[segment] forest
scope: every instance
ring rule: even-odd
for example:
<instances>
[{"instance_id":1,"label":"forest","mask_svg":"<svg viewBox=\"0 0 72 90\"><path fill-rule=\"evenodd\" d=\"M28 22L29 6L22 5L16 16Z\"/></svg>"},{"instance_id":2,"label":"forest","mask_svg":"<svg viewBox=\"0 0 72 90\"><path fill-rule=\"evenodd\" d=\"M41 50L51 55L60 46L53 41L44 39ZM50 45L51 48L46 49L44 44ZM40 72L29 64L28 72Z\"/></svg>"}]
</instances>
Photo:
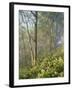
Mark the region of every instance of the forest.
<instances>
[{"instance_id":1,"label":"forest","mask_svg":"<svg viewBox=\"0 0 72 90\"><path fill-rule=\"evenodd\" d=\"M43 11L31 11L23 10L19 10L19 79L26 79L49 78L60 77L64 77L64 13L62 12L53 12L47 11L49 12Z\"/></svg>"}]
</instances>

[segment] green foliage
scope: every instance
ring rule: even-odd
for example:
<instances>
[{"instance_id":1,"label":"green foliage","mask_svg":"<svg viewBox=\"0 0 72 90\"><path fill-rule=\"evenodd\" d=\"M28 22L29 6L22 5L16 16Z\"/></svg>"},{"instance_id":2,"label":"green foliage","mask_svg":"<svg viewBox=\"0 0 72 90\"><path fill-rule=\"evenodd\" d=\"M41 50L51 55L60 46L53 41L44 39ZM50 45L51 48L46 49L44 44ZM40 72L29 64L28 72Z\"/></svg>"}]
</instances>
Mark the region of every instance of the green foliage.
<instances>
[{"instance_id":1,"label":"green foliage","mask_svg":"<svg viewBox=\"0 0 72 90\"><path fill-rule=\"evenodd\" d=\"M20 74L19 78L21 79L25 79L36 78L45 78L58 77L63 77L64 75L64 61L62 56L56 56L50 55L47 57L43 58L43 60L39 60L38 58L38 62L35 66L28 68L23 68L25 69L21 68L20 69ZM40 61L40 62L39 63L39 61Z\"/></svg>"}]
</instances>

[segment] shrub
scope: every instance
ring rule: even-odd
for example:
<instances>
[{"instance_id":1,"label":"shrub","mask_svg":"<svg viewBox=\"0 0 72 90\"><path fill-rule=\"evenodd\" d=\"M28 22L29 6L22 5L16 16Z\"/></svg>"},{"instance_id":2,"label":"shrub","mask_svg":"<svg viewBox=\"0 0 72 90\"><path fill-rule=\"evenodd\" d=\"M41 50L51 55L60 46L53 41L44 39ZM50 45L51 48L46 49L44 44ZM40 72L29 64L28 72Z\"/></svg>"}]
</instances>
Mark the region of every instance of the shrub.
<instances>
[{"instance_id":1,"label":"shrub","mask_svg":"<svg viewBox=\"0 0 72 90\"><path fill-rule=\"evenodd\" d=\"M48 56L44 58L43 57L41 61L41 57L39 61L39 58L38 61L36 65L32 67L28 68L23 68L25 69L21 68L20 71L19 78L22 79L36 78L45 78L58 77L63 77L64 75L64 63L63 56L56 56L52 55L50 56L51 55Z\"/></svg>"}]
</instances>

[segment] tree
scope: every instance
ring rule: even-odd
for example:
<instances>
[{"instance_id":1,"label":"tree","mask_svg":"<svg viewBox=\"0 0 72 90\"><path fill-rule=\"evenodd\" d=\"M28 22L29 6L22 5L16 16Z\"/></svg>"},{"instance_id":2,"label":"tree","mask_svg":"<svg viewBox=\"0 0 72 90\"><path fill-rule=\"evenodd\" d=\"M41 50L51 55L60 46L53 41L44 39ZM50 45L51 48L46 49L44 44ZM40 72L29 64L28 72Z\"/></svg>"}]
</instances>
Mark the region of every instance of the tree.
<instances>
[{"instance_id":1,"label":"tree","mask_svg":"<svg viewBox=\"0 0 72 90\"><path fill-rule=\"evenodd\" d=\"M26 25L26 29L28 34L28 37L29 37L30 52L31 51L31 60L32 60L32 66L34 66L35 65L35 62L37 60L37 11L34 11L34 12L33 11L27 12L26 11L24 12L24 11L20 11L20 14L22 19L22 23L24 23ZM31 27L29 26L30 24L34 24L34 27L33 28L34 28L35 36L33 40L32 36L30 35L29 28ZM34 43L34 49L32 45L32 41ZM32 16L30 17L30 16ZM30 19L31 18L31 19ZM20 23L21 24L21 23ZM23 26L24 27L24 26Z\"/></svg>"}]
</instances>

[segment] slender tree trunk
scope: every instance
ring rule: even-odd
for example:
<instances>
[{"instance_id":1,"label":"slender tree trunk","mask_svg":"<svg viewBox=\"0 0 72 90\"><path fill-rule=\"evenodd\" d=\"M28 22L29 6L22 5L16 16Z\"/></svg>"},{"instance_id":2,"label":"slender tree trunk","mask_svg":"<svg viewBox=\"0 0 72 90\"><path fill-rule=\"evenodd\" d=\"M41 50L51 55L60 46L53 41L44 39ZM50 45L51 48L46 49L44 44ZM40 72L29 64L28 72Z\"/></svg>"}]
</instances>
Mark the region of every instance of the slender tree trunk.
<instances>
[{"instance_id":1,"label":"slender tree trunk","mask_svg":"<svg viewBox=\"0 0 72 90\"><path fill-rule=\"evenodd\" d=\"M29 39L29 43L31 55L31 61L32 59L31 63L32 61L32 66L34 66L34 55L32 47L31 39L30 34L28 28L28 23L27 26L27 31Z\"/></svg>"},{"instance_id":2,"label":"slender tree trunk","mask_svg":"<svg viewBox=\"0 0 72 90\"><path fill-rule=\"evenodd\" d=\"M52 54L53 47L53 43L54 39L53 41L54 38L52 34L53 34L53 24L54 24L52 20L50 27L51 28L50 31L50 51Z\"/></svg>"},{"instance_id":3,"label":"slender tree trunk","mask_svg":"<svg viewBox=\"0 0 72 90\"><path fill-rule=\"evenodd\" d=\"M25 64L24 59L26 59L26 55L25 52L26 54L25 45L24 36L22 32L22 36L23 44L23 68L24 66L24 62Z\"/></svg>"},{"instance_id":4,"label":"slender tree trunk","mask_svg":"<svg viewBox=\"0 0 72 90\"><path fill-rule=\"evenodd\" d=\"M35 15L35 21L36 19L35 26L35 44L34 57L34 66L36 64L37 58L37 20L38 22L37 18L38 20L38 15L36 14L38 14L36 10Z\"/></svg>"}]
</instances>

